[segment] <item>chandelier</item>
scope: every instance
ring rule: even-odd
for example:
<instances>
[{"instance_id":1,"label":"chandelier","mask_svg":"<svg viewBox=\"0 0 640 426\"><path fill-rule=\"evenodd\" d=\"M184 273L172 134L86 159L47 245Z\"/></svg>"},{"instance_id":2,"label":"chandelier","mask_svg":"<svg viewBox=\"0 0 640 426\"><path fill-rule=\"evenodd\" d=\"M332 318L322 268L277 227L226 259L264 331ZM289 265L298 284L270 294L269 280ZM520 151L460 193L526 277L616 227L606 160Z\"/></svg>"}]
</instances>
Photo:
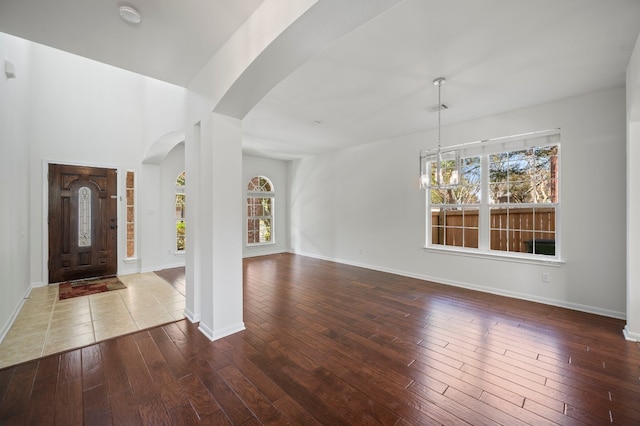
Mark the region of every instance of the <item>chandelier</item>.
<instances>
[{"instance_id":1,"label":"chandelier","mask_svg":"<svg viewBox=\"0 0 640 426\"><path fill-rule=\"evenodd\" d=\"M450 189L456 187L460 184L460 151L456 149L441 150L441 110L448 108L441 102L441 88L446 82L445 78L442 77L434 79L433 84L438 87L438 104L437 108L438 118L437 149L425 150L420 150L420 189Z\"/></svg>"}]
</instances>

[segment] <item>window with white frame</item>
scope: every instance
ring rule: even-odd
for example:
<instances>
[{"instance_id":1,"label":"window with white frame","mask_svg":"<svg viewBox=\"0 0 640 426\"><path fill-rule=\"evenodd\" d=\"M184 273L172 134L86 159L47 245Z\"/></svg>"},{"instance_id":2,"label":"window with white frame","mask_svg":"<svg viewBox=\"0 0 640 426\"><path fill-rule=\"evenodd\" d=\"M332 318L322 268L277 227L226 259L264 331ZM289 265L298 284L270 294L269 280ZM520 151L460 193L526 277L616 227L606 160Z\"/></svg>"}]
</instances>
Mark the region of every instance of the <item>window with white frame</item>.
<instances>
[{"instance_id":1,"label":"window with white frame","mask_svg":"<svg viewBox=\"0 0 640 426\"><path fill-rule=\"evenodd\" d=\"M556 228L559 212L559 146L560 136L558 131L537 132L526 139L522 136L505 138L476 144L461 150L459 186L444 189L432 188L428 191L427 246L468 249L480 252L503 252L514 253L518 256L557 256L559 244ZM436 179L431 170L431 179Z\"/></svg>"},{"instance_id":2,"label":"window with white frame","mask_svg":"<svg viewBox=\"0 0 640 426\"><path fill-rule=\"evenodd\" d=\"M247 245L256 245L273 243L274 239L273 228L275 194L275 190L271 181L266 176L255 176L249 182L247 188Z\"/></svg>"},{"instance_id":3,"label":"window with white frame","mask_svg":"<svg viewBox=\"0 0 640 426\"><path fill-rule=\"evenodd\" d=\"M184 251L186 248L186 234L185 211L186 204L185 187L186 179L184 170L176 179L175 194L175 201L176 245L176 251Z\"/></svg>"},{"instance_id":4,"label":"window with white frame","mask_svg":"<svg viewBox=\"0 0 640 426\"><path fill-rule=\"evenodd\" d=\"M135 237L135 172L130 170L126 171L126 250L127 258L134 258L136 254Z\"/></svg>"}]
</instances>

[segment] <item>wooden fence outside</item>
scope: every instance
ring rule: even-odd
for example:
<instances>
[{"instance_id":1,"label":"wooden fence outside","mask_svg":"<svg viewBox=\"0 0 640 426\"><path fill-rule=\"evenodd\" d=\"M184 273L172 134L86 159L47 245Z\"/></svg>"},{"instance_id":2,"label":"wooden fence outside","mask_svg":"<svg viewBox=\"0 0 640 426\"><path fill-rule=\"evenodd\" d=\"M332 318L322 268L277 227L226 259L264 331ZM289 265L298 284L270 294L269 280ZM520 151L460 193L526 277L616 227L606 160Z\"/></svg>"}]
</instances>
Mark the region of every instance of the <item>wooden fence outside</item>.
<instances>
[{"instance_id":1,"label":"wooden fence outside","mask_svg":"<svg viewBox=\"0 0 640 426\"><path fill-rule=\"evenodd\" d=\"M537 241L536 248L540 245L541 241L555 249L555 208L546 207L534 208L503 208L497 207L490 209L490 249L495 250L517 252L531 252L533 241ZM439 244L452 246L478 248L478 229L479 223L478 210L445 210L433 210L432 215L432 244Z\"/></svg>"}]
</instances>

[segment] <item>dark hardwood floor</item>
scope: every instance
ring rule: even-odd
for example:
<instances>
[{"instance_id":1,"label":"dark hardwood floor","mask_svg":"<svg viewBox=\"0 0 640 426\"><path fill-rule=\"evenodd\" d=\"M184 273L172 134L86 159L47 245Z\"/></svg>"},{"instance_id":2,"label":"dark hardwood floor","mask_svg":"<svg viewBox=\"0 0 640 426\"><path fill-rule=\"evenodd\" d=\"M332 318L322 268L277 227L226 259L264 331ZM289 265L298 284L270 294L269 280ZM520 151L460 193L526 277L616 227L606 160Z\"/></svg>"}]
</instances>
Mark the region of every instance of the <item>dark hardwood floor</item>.
<instances>
[{"instance_id":1,"label":"dark hardwood floor","mask_svg":"<svg viewBox=\"0 0 640 426\"><path fill-rule=\"evenodd\" d=\"M382 424L565 425L640 424L640 345L623 340L619 320L465 290L299 256L285 254L244 260L245 331L211 343L186 320L99 343L91 346L0 370L0 424L108 425L145 424L296 424Z\"/></svg>"},{"instance_id":2,"label":"dark hardwood floor","mask_svg":"<svg viewBox=\"0 0 640 426\"><path fill-rule=\"evenodd\" d=\"M184 296L186 295L185 284L186 286L185 277L185 267L176 267L174 268L170 268L157 271L154 271L154 273L168 282L181 294Z\"/></svg>"}]
</instances>

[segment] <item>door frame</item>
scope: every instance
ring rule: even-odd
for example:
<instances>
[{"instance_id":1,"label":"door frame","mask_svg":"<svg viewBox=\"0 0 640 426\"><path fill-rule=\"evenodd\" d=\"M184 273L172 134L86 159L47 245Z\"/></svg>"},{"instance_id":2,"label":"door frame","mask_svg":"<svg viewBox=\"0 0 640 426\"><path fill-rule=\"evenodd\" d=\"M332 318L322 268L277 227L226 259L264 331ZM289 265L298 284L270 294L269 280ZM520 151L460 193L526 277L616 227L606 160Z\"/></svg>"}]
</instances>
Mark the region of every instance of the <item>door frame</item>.
<instances>
[{"instance_id":1,"label":"door frame","mask_svg":"<svg viewBox=\"0 0 640 426\"><path fill-rule=\"evenodd\" d=\"M119 274L121 269L121 249L120 245L121 241L121 230L127 228L122 226L121 222L122 218L122 207L121 182L122 176L121 167L114 165L94 163L84 163L43 159L42 162L42 180L41 184L42 192L42 230L41 234L42 246L42 285L49 285L49 268L48 264L49 258L49 225L48 221L49 209L49 188L48 173L50 164L56 164L74 166L84 166L111 169L117 170L116 176L117 194L117 220L118 232L116 233L117 259L117 274Z\"/></svg>"}]
</instances>

